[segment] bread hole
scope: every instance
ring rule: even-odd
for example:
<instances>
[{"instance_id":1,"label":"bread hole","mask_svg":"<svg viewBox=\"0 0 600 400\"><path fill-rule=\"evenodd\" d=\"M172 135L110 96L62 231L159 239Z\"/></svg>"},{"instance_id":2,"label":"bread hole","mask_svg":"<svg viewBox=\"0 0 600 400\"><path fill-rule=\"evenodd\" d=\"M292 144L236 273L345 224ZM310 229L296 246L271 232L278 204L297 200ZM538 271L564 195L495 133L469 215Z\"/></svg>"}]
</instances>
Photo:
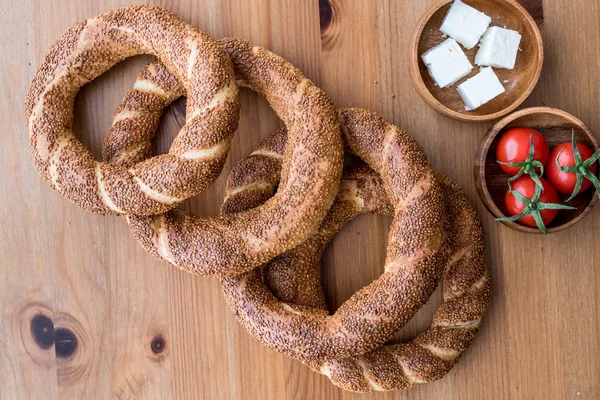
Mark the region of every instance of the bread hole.
<instances>
[{"instance_id":1,"label":"bread hole","mask_svg":"<svg viewBox=\"0 0 600 400\"><path fill-rule=\"evenodd\" d=\"M328 307L330 312L335 312L345 301L362 288L380 277L383 272L387 247L387 238L392 218L379 215L361 215L346 225L335 237L326 249L322 259L322 281ZM442 301L442 292L440 284L437 290L419 311L394 337L393 342L410 340L423 331L430 327L433 316Z\"/></svg>"}]
</instances>

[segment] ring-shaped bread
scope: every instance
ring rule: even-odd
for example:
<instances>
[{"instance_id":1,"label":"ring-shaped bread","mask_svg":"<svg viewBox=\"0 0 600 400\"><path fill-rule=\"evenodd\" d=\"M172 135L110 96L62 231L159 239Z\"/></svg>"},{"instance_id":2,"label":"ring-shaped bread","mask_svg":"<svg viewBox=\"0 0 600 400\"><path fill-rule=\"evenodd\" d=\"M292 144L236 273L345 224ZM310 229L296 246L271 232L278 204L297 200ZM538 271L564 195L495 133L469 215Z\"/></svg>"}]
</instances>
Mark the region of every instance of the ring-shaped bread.
<instances>
[{"instance_id":1,"label":"ring-shaped bread","mask_svg":"<svg viewBox=\"0 0 600 400\"><path fill-rule=\"evenodd\" d=\"M410 135L370 111L359 109L339 109L338 115L348 150L362 159L381 177L386 194L393 208L394 218L390 228L384 272L379 278L353 295L332 315L320 308L295 306L279 301L264 283L259 273L253 272L243 275L221 278L222 287L230 306L249 333L262 343L285 355L307 362L330 360L364 353L373 350L392 338L395 332L409 320L432 295L443 272L445 261L443 246L443 225L445 212L441 182L437 173L431 168L421 147ZM351 195L356 187L344 188L342 196ZM245 174L241 173L232 177L231 183ZM260 148L258 155L262 155L266 149ZM227 191L226 196L232 196L232 191ZM254 169L248 168L248 174Z\"/></svg>"},{"instance_id":2,"label":"ring-shaped bread","mask_svg":"<svg viewBox=\"0 0 600 400\"><path fill-rule=\"evenodd\" d=\"M201 218L193 214L176 210L154 216L125 216L132 232L141 245L152 254L190 272L202 275L238 274L261 265L276 256L300 244L316 227L325 216L337 193L343 162L343 149L338 120L332 103L328 96L287 61L264 48L252 45L249 41L235 39L223 39L218 42L232 61L238 85L248 87L264 96L288 129L289 137L285 152L277 156L282 166L281 177L276 194L260 207L240 213L209 218ZM150 154L150 141L156 130L160 113L169 102L184 94L176 79L163 64L158 62L149 65L141 74L137 82L147 81L167 94L163 98L145 98L141 101L136 88L127 95L118 110L117 119L124 114L130 117L117 121L107 136L104 149L104 157L110 164L131 165L138 163Z\"/></svg>"},{"instance_id":3,"label":"ring-shaped bread","mask_svg":"<svg viewBox=\"0 0 600 400\"><path fill-rule=\"evenodd\" d=\"M219 175L226 158L239 116L239 99L232 66L227 55L216 41L161 8L149 6L133 6L115 10L75 24L60 36L49 49L31 84L25 106L26 119L32 153L37 170L50 186L81 207L94 213L152 215L164 212L207 188ZM175 140L168 154L156 156L127 167L114 163L98 162L76 137L72 129L74 114L74 99L80 88L124 59L139 54L152 54L157 56L179 80L188 98L186 123ZM165 91L142 79L136 85L140 98L145 96L168 97ZM131 112L118 114L114 123L123 125L135 115Z\"/></svg>"}]
</instances>

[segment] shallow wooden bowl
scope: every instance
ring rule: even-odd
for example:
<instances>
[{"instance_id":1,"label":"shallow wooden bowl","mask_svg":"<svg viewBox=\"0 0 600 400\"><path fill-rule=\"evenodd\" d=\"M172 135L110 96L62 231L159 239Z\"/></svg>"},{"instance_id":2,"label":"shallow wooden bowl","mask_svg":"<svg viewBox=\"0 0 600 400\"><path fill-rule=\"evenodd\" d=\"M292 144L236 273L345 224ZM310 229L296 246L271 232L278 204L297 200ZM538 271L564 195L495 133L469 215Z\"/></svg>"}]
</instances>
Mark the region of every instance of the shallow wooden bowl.
<instances>
[{"instance_id":1,"label":"shallow wooden bowl","mask_svg":"<svg viewBox=\"0 0 600 400\"><path fill-rule=\"evenodd\" d=\"M526 10L515 1L505 0L464 0L465 3L489 15L492 19L492 26L499 26L518 31L522 36L519 52L514 70L493 68L507 91L485 105L473 111L465 111L465 105L456 89L458 85L479 72L479 67L474 62L479 46L467 51L461 46L474 67L470 75L451 87L443 89L436 86L421 58L423 53L446 40L439 29L451 5L452 0L443 0L430 8L419 21L410 40L409 59L409 72L414 85L420 96L435 110L453 119L470 122L491 121L502 117L513 111L526 100L538 82L542 70L544 54L542 37L536 22Z\"/></svg>"},{"instance_id":2,"label":"shallow wooden bowl","mask_svg":"<svg viewBox=\"0 0 600 400\"><path fill-rule=\"evenodd\" d=\"M546 139L551 149L557 145L571 140L571 131L575 130L577 141L584 143L592 149L597 149L599 144L595 136L583 122L567 112L552 108L544 107L536 107L521 110L510 115L498 122L489 130L487 135L478 148L474 168L474 177L479 195L483 203L496 218L503 218L509 216L504 203L505 195L508 189L508 175L504 173L496 161L496 148L501 137L508 129L516 127L529 127L540 131ZM577 207L575 211L561 210L556 218L548 227L548 233L556 232L569 228L585 217L590 211L598 199L592 187L568 203L569 206ZM528 233L541 233L538 229L527 227L515 222L502 222L507 226L515 230ZM561 204L570 196L559 193Z\"/></svg>"}]
</instances>

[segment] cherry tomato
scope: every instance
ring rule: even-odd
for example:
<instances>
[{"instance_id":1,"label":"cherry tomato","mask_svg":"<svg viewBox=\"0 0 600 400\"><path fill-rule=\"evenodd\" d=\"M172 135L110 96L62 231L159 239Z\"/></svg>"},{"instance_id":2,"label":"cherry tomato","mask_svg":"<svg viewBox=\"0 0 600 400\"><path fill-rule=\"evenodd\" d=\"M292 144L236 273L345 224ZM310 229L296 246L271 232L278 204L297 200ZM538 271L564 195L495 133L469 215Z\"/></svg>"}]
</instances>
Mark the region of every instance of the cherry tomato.
<instances>
[{"instance_id":1,"label":"cherry tomato","mask_svg":"<svg viewBox=\"0 0 600 400\"><path fill-rule=\"evenodd\" d=\"M533 138L534 150L534 160L541 162L545 167L548 162L550 150L548 145L543 135L536 130L529 128L514 128L507 131L499 140L496 152L496 157L497 161L507 163L524 162L528 158L530 151L530 138ZM513 167L500 164L500 166L505 173L512 176L517 175L521 169L520 167ZM539 173L539 169L535 169Z\"/></svg>"},{"instance_id":2,"label":"cherry tomato","mask_svg":"<svg viewBox=\"0 0 600 400\"><path fill-rule=\"evenodd\" d=\"M568 142L559 145L553 149L546 171L547 178L550 182L559 192L567 194L572 194L576 186L577 177L575 173L561 171L556 164L556 158L558 158L560 165L564 167L569 166L575 166L572 142ZM576 145L584 162L593 156L594 152L584 144L577 142ZM579 193L582 193L587 190L592 186L592 182L585 178ZM598 164L594 163L589 169L594 174L596 174Z\"/></svg>"},{"instance_id":3,"label":"cherry tomato","mask_svg":"<svg viewBox=\"0 0 600 400\"><path fill-rule=\"evenodd\" d=\"M520 178L512 183L512 189L528 199L532 199L535 193L536 184L528 175ZM559 203L559 196L555 189L546 179L540 178L543 185L543 190L540 195L539 202L544 203ZM509 191L505 196L505 203L508 211L513 217L522 213L525 209L525 205ZM545 226L549 224L557 217L558 210L545 209L540 212ZM532 215L528 215L518 220L519 223L531 227L537 227L536 221Z\"/></svg>"}]
</instances>

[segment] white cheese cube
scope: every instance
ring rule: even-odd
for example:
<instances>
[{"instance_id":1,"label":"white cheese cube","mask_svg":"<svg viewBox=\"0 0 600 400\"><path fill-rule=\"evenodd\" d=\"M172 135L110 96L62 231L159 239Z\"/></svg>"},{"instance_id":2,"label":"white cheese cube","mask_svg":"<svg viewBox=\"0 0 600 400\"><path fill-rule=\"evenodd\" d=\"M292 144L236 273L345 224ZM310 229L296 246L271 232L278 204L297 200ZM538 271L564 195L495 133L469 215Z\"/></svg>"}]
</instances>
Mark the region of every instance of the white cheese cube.
<instances>
[{"instance_id":1,"label":"white cheese cube","mask_svg":"<svg viewBox=\"0 0 600 400\"><path fill-rule=\"evenodd\" d=\"M458 44L454 39L449 39L444 42L425 52L421 57L428 69L429 73L438 86L442 88L452 85L470 73L473 68L467 57Z\"/></svg>"},{"instance_id":2,"label":"white cheese cube","mask_svg":"<svg viewBox=\"0 0 600 400\"><path fill-rule=\"evenodd\" d=\"M459 42L467 49L471 49L476 46L482 36L490 25L492 20L489 16L466 4L459 0L455 0L444 20L440 29L442 33L449 36Z\"/></svg>"},{"instance_id":3,"label":"white cheese cube","mask_svg":"<svg viewBox=\"0 0 600 400\"><path fill-rule=\"evenodd\" d=\"M457 90L466 105L466 111L474 110L487 103L506 91L491 67L486 68L482 68L478 74L458 86Z\"/></svg>"},{"instance_id":4,"label":"white cheese cube","mask_svg":"<svg viewBox=\"0 0 600 400\"><path fill-rule=\"evenodd\" d=\"M515 64L521 40L521 36L517 31L506 29L499 27L490 27L483 36L480 47L475 59L475 63L481 66L489 66L499 68L514 69Z\"/></svg>"}]
</instances>

